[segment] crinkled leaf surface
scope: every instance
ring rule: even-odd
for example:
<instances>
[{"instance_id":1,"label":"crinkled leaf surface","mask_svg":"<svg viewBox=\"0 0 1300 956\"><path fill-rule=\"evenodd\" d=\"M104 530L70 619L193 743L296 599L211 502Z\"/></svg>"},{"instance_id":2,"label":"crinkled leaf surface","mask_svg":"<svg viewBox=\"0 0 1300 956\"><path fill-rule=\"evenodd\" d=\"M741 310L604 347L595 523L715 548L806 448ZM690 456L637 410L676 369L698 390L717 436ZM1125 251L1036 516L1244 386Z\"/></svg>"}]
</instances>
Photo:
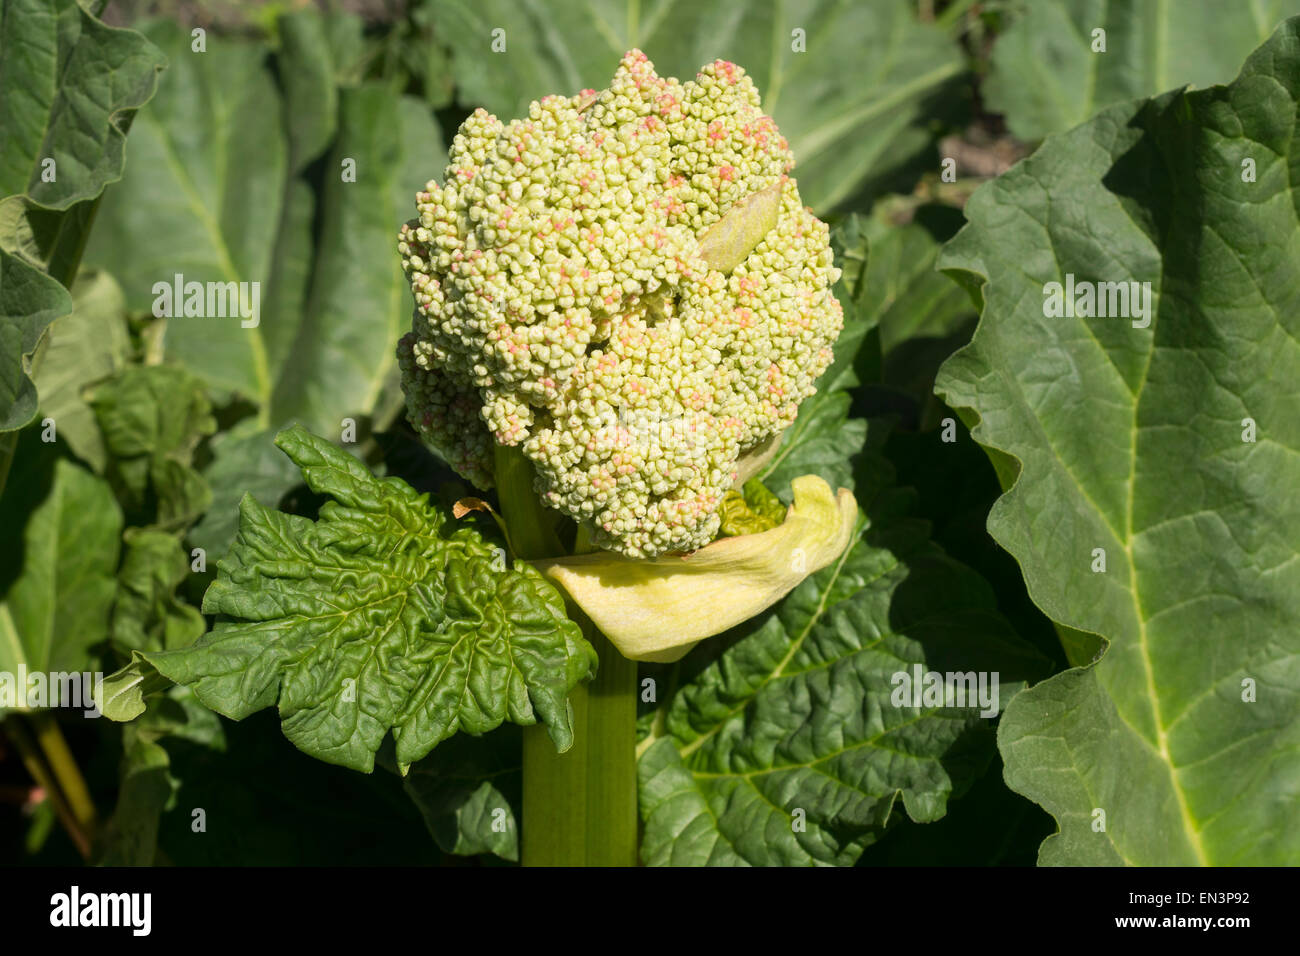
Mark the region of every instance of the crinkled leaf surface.
<instances>
[{"instance_id":1,"label":"crinkled leaf surface","mask_svg":"<svg viewBox=\"0 0 1300 956\"><path fill-rule=\"evenodd\" d=\"M105 196L86 258L109 269L121 282L131 309L149 311L155 303L154 284L182 275L187 282L259 282L260 310L257 327L246 327L235 310L227 317L174 316L168 320L164 341L167 354L195 372L217 393L237 393L259 406L259 425L274 428L296 419L324 434L338 435L343 418L368 415L395 360L393 343L409 318L410 300L395 250L397 228L413 214L415 193L437 170L444 149L430 110L411 98L395 96L380 82L338 89L329 20L311 9L281 17L282 47L274 53L262 43L226 38L203 53L191 53L189 34L173 23L153 23L145 32L169 54L172 66L156 97L135 119L127 176ZM289 77L281 92L275 76Z\"/></svg>"},{"instance_id":2,"label":"crinkled leaf surface","mask_svg":"<svg viewBox=\"0 0 1300 956\"><path fill-rule=\"evenodd\" d=\"M217 428L202 381L180 366L131 366L94 390L90 400L106 447L112 459L109 471L127 507L133 524L155 524L175 528L185 527L208 506L212 494L205 480L193 466L193 455L198 442Z\"/></svg>"},{"instance_id":3,"label":"crinkled leaf surface","mask_svg":"<svg viewBox=\"0 0 1300 956\"><path fill-rule=\"evenodd\" d=\"M718 508L721 519L719 537L727 537L760 533L777 526L785 520L787 509L783 502L759 481L752 479L744 483L740 491L734 488L727 492Z\"/></svg>"},{"instance_id":4,"label":"crinkled leaf surface","mask_svg":"<svg viewBox=\"0 0 1300 956\"><path fill-rule=\"evenodd\" d=\"M566 615L560 595L528 564L506 568L504 552L484 541L476 530L458 527L400 479L377 479L353 457L297 426L282 433L276 442L299 465L310 488L335 499L322 507L319 521L267 510L249 496L242 503L239 536L204 599L203 611L226 618L191 648L137 656L136 669L146 661L169 679L192 687L205 705L237 720L278 702L285 734L297 747L320 759L369 772L384 735L392 729L398 763L409 765L458 730L481 734L507 721L526 725L543 721L559 750L573 743L567 692L594 670L595 653Z\"/></svg>"},{"instance_id":5,"label":"crinkled leaf surface","mask_svg":"<svg viewBox=\"0 0 1300 956\"><path fill-rule=\"evenodd\" d=\"M1033 0L996 40L986 92L992 110L1005 113L1012 131L1021 138L1034 139L1075 126L1107 107L1129 99L1150 96L1188 84L1203 86L1230 81L1247 55L1265 40L1282 19L1300 12L1298 0L1230 0L1226 2L1152 2L1148 0ZM1093 52L1094 30L1105 30L1106 52Z\"/></svg>"},{"instance_id":6,"label":"crinkled leaf surface","mask_svg":"<svg viewBox=\"0 0 1300 956\"><path fill-rule=\"evenodd\" d=\"M932 137L927 127L944 84L963 70L959 48L939 28L917 21L914 5L904 0L814 0L776 5L762 0L649 0L598 0L582 4L555 2L514 3L503 0L437 0L432 5L439 35L451 44L452 66L462 104L485 107L505 120L526 114L528 103L551 93L571 95L585 88L604 88L625 51L638 46L648 54L660 75L691 79L700 67L720 57L738 63L753 77L768 112L789 142L797 163L796 174L804 201L822 214L929 149ZM505 51L493 52L493 29L505 28ZM796 53L794 31L803 30L806 49Z\"/></svg>"},{"instance_id":7,"label":"crinkled leaf surface","mask_svg":"<svg viewBox=\"0 0 1300 956\"><path fill-rule=\"evenodd\" d=\"M1250 59L1232 85L1118 106L1065 135L1048 139L1030 159L974 195L966 211L971 224L948 247L940 264L983 292L984 313L973 343L946 364L938 387L949 403L979 416L974 438L1019 462L1019 479L990 513L989 531L1020 562L1031 597L1057 623L1102 636L1110 644L1098 663L1055 676L1013 699L998 732L1009 785L1053 813L1061 831L1042 845L1039 861L1052 864L1279 864L1300 862L1300 830L1294 825L1300 790L1300 450L1300 250L1296 119L1300 118L1300 19L1289 21ZM1154 315L1143 329L1127 318L1045 317L1044 284L1077 281L1150 282ZM1105 832L1092 829L1096 809L1106 811ZM1256 180L1242 181L1247 158L1257 165ZM1094 572L1095 548L1105 551L1105 572Z\"/></svg>"},{"instance_id":8,"label":"crinkled leaf surface","mask_svg":"<svg viewBox=\"0 0 1300 956\"><path fill-rule=\"evenodd\" d=\"M639 761L644 859L652 865L848 865L880 835L900 794L910 818L922 823L943 817L948 797L963 790L986 768L993 750L993 724L974 707L893 706L894 676L919 664L924 672L998 672L1000 700L1006 701L1027 678L1041 672L1044 660L1015 635L996 611L992 592L981 578L928 541L925 522L905 516L912 496L887 485L889 465L874 456L858 485L859 500L869 502L852 544L839 561L804 580L777 608L706 644L679 665L680 684L653 724L660 738L647 746Z\"/></svg>"},{"instance_id":9,"label":"crinkled leaf surface","mask_svg":"<svg viewBox=\"0 0 1300 956\"><path fill-rule=\"evenodd\" d=\"M124 535L125 552L118 574L118 590L112 614L112 637L115 647L126 655L132 650L159 650L188 646L205 631L206 625L199 611L175 593L191 570L189 557L175 534L148 528L128 528Z\"/></svg>"}]
</instances>

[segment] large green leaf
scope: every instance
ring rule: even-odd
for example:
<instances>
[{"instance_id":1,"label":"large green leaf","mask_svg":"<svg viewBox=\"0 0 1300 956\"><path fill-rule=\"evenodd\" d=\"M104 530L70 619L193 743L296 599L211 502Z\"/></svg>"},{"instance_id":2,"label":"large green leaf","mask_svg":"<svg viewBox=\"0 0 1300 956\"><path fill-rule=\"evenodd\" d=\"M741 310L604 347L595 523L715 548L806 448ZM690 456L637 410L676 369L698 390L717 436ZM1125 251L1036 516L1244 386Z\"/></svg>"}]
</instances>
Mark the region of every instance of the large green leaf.
<instances>
[{"instance_id":1,"label":"large green leaf","mask_svg":"<svg viewBox=\"0 0 1300 956\"><path fill-rule=\"evenodd\" d=\"M922 671L997 674L1001 702L1043 669L1043 658L1016 636L995 609L993 593L979 575L949 558L928 540L926 523L906 515L912 496L889 486L889 464L874 456L864 466L856 494L868 506L852 543L839 562L807 578L777 608L706 644L680 664L677 689L655 720L656 741L647 741L639 766L645 832L642 851L647 863L685 865L848 865L881 834L900 795L910 818L924 823L943 817L949 797L960 793L986 768L993 751L992 721L979 715L979 706L894 705L895 674Z\"/></svg>"},{"instance_id":2,"label":"large green leaf","mask_svg":"<svg viewBox=\"0 0 1300 956\"><path fill-rule=\"evenodd\" d=\"M23 427L37 412L37 390L30 377L30 359L50 321L71 311L72 303L62 285L70 287L97 199L105 186L122 175L124 134L134 110L150 99L164 61L160 52L136 32L107 27L72 0L0 0L0 163L0 357L0 433ZM4 483L14 439L0 434L0 489Z\"/></svg>"},{"instance_id":3,"label":"large green leaf","mask_svg":"<svg viewBox=\"0 0 1300 956\"><path fill-rule=\"evenodd\" d=\"M182 273L186 281L266 281L285 189L287 150L282 104L260 45L231 42L214 43L207 52L191 52L191 36L177 24L164 23L147 28L146 33L169 55L170 69L153 102L135 120L132 141L132 161L125 177L103 200L94 237L85 255L88 263L103 265L120 280L132 310L152 311L155 285ZM277 316L264 315L258 328L242 328L238 313L231 318L174 318L167 323L166 346L169 354L199 371L215 387L240 392L256 400L268 397L272 384L262 326L275 324Z\"/></svg>"},{"instance_id":4,"label":"large green leaf","mask_svg":"<svg viewBox=\"0 0 1300 956\"><path fill-rule=\"evenodd\" d=\"M106 273L88 270L81 273L72 287L73 312L55 319L32 360L32 377L38 391L41 414L55 421L58 440L67 442L72 451L100 474L107 466L107 452L92 409L86 399L86 389L122 370L127 362L130 346L123 296L116 282Z\"/></svg>"},{"instance_id":5,"label":"large green leaf","mask_svg":"<svg viewBox=\"0 0 1300 956\"><path fill-rule=\"evenodd\" d=\"M204 704L235 720L278 702L285 734L297 747L323 760L369 772L386 733L392 729L399 764L413 763L459 730L482 734L507 720L527 726L542 720L559 750L571 746L572 732L567 693L595 669L595 653L566 615L560 594L529 564L506 567L504 551L486 543L474 528L456 525L398 478L377 479L351 456L297 426L280 434L276 442L299 467L312 490L336 499L322 507L319 522L267 510L250 497L243 499L239 537L204 598L203 612L226 617L191 648L138 655L127 671L144 677L151 667L174 682L191 686ZM110 717L133 716L129 709L105 708Z\"/></svg>"},{"instance_id":6,"label":"large green leaf","mask_svg":"<svg viewBox=\"0 0 1300 956\"><path fill-rule=\"evenodd\" d=\"M72 0L4 0L0 5L0 85L7 93L0 101L0 126L6 134L0 142L0 196L26 195L43 207L62 210L98 195L105 185L121 176L125 136L124 126L130 111L148 101L165 62L159 51L137 32L106 26ZM45 174L45 159L54 160L54 177Z\"/></svg>"},{"instance_id":7,"label":"large green leaf","mask_svg":"<svg viewBox=\"0 0 1300 956\"><path fill-rule=\"evenodd\" d=\"M30 360L51 321L72 312L73 304L70 294L58 282L18 257L0 250L0 433L20 428L32 420L36 413L38 404L36 387L29 375L31 368ZM0 442L10 440L0 434Z\"/></svg>"},{"instance_id":8,"label":"large green leaf","mask_svg":"<svg viewBox=\"0 0 1300 956\"><path fill-rule=\"evenodd\" d=\"M1005 113L1011 129L1020 138L1035 139L1069 128L1122 101L1149 96L1188 84L1202 87L1231 80L1243 59L1287 16L1300 12L1300 0L1219 0L1191 3L1153 2L1149 0L1034 0L997 40L985 92L991 109ZM1105 30L1105 52L1093 52L1095 30Z\"/></svg>"},{"instance_id":9,"label":"large green leaf","mask_svg":"<svg viewBox=\"0 0 1300 956\"><path fill-rule=\"evenodd\" d=\"M124 180L106 194L87 260L105 265L122 283L130 308L149 312L155 304L154 285L182 274L186 282L260 282L260 315L256 326L240 316L168 318L164 341L167 353L200 375L217 394L235 393L256 404L263 428L298 420L323 433L339 435L343 418L369 415L393 358L398 329L409 320L410 302L396 250L396 229L413 214L415 193L433 173L444 150L430 110L378 83L337 90L329 23L310 9L280 19L283 46L274 54L262 43L223 38L203 53L190 52L190 36L173 23L156 23L145 30L170 55L173 66L154 101L138 115L132 135L132 160ZM282 95L275 77L288 77Z\"/></svg>"},{"instance_id":10,"label":"large green leaf","mask_svg":"<svg viewBox=\"0 0 1300 956\"><path fill-rule=\"evenodd\" d=\"M879 0L869 4L845 0L808 0L779 4L758 0L597 0L577 5L559 0L433 0L434 21L439 34L451 43L452 66L463 105L484 107L505 119L526 114L528 103L554 93L568 95L607 84L622 54L635 46L647 53L661 75L691 79L700 67L720 57L738 63L753 77L769 113L791 145L803 199L822 214L862 189L879 183L931 147L932 135L926 125L940 102L942 87L964 69L959 48L939 28L918 22L913 4L904 0ZM805 31L806 51L792 50L795 29ZM505 51L493 52L495 29L504 29Z\"/></svg>"},{"instance_id":11,"label":"large green leaf","mask_svg":"<svg viewBox=\"0 0 1300 956\"><path fill-rule=\"evenodd\" d=\"M413 766L404 779L404 789L421 812L430 833L443 852L466 856L490 853L508 861L518 861L519 825L521 794L521 743L519 727L506 725L480 738L460 733Z\"/></svg>"},{"instance_id":12,"label":"large green leaf","mask_svg":"<svg viewBox=\"0 0 1300 956\"><path fill-rule=\"evenodd\" d=\"M0 500L0 525L12 532L12 544L0 550L0 672L16 675L20 666L30 672L81 672L89 669L89 647L107 638L123 517L106 482L34 440L23 447L22 465L14 470Z\"/></svg>"},{"instance_id":13,"label":"large green leaf","mask_svg":"<svg viewBox=\"0 0 1300 956\"><path fill-rule=\"evenodd\" d=\"M70 288L102 188L121 177L125 136L134 111L150 98L165 61L161 53L137 32L105 26L74 0L1 0L0 11L0 107L0 205L0 249L19 256Z\"/></svg>"},{"instance_id":14,"label":"large green leaf","mask_svg":"<svg viewBox=\"0 0 1300 956\"><path fill-rule=\"evenodd\" d=\"M429 111L412 98L397 98L379 84L342 91L339 136L326 164L327 174L319 212L322 239L315 253L313 278L297 331L286 352L272 402L270 422L277 424L291 419L338 433L344 414L370 414L388 373L395 363L395 344L403 328L409 326L411 299L395 250L396 228L414 215L414 195L440 168L446 153ZM344 162L356 161L357 182L343 182L338 173Z\"/></svg>"},{"instance_id":15,"label":"large green leaf","mask_svg":"<svg viewBox=\"0 0 1300 956\"><path fill-rule=\"evenodd\" d=\"M1300 18L1281 27L1232 84L1115 107L1067 134L1049 138L1035 155L973 196L966 210L970 223L947 248L940 264L983 294L983 317L972 344L946 364L938 387L949 403L979 420L973 437L1018 466L1018 479L989 515L989 531L1021 564L1032 599L1058 624L1098 635L1110 644L1097 663L1052 677L1013 700L999 730L1008 783L1054 814L1061 831L1043 844L1043 863L1272 864L1300 862L1295 810L1300 790L1300 505L1293 491L1300 483L1300 235L1296 200L1300 171L1294 163L1300 89ZM1079 281L1149 282L1153 300L1149 325L1136 318L1047 317L1047 284L1069 276Z\"/></svg>"}]
</instances>

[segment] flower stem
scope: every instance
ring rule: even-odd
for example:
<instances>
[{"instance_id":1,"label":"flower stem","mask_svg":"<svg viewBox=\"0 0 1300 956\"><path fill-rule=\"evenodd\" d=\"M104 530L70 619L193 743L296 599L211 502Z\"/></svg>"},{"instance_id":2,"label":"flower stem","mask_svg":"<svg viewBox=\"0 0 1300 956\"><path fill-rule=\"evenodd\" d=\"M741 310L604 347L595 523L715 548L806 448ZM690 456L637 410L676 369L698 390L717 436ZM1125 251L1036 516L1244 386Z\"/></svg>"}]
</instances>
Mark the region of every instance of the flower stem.
<instances>
[{"instance_id":1,"label":"flower stem","mask_svg":"<svg viewBox=\"0 0 1300 956\"><path fill-rule=\"evenodd\" d=\"M584 628L601 658L598 674L590 684L575 689L569 696L574 710L575 744L567 753L557 754L544 728L537 726L524 729L522 859L524 866L636 866L638 846L635 740L637 664L623 657L594 627Z\"/></svg>"},{"instance_id":2,"label":"flower stem","mask_svg":"<svg viewBox=\"0 0 1300 956\"><path fill-rule=\"evenodd\" d=\"M58 773L47 763L48 753L34 740L25 726L22 715L12 714L4 722L5 733L13 743L32 778L42 788L54 809L57 817L80 855L88 860L91 853L91 841L90 826L93 822L93 804L88 823L83 823L81 818L85 816L85 806L75 810L67 797ZM77 781L81 781L81 774L73 767ZM81 794L85 793L84 783L81 783ZM64 767L64 777L68 773ZM63 748L66 753L66 743Z\"/></svg>"},{"instance_id":3,"label":"flower stem","mask_svg":"<svg viewBox=\"0 0 1300 956\"><path fill-rule=\"evenodd\" d=\"M55 718L48 711L37 711L31 718L38 742L65 798L78 824L85 833L93 834L96 823L96 810L78 765Z\"/></svg>"},{"instance_id":4,"label":"flower stem","mask_svg":"<svg viewBox=\"0 0 1300 956\"><path fill-rule=\"evenodd\" d=\"M637 781L635 748L637 676L637 663L622 656L593 625L591 639L600 657L600 670L589 687L586 714L587 766L585 827L586 831L586 865L591 866L637 866L638 859Z\"/></svg>"},{"instance_id":5,"label":"flower stem","mask_svg":"<svg viewBox=\"0 0 1300 956\"><path fill-rule=\"evenodd\" d=\"M635 746L637 663L623 657L571 601L567 609L598 653L599 667L593 680L570 691L575 742L567 753L557 754L544 726L538 725L523 729L523 765L522 862L525 866L636 866L638 854L637 788ZM555 526L555 514L543 508L532 488L532 466L517 449L497 448L495 468L501 510L517 557L527 560L564 554ZM582 533L574 550L587 550Z\"/></svg>"}]
</instances>

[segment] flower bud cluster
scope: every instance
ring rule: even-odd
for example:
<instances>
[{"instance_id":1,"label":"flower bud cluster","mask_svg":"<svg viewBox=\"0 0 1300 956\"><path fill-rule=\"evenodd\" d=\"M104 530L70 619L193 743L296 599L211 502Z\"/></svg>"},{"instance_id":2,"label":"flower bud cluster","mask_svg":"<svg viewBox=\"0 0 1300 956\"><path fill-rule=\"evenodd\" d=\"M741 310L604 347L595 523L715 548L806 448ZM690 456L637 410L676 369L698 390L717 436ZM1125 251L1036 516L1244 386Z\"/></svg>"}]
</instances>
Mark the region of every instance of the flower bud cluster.
<instances>
[{"instance_id":1,"label":"flower bud cluster","mask_svg":"<svg viewBox=\"0 0 1300 956\"><path fill-rule=\"evenodd\" d=\"M791 170L794 159L741 67L717 60L688 82L659 78L643 52L625 54L608 90L534 101L527 117L505 124L481 109L467 118L455 139L441 183L432 180L417 197L418 217L402 228L398 246L416 303L412 331L397 351L411 422L463 477L484 488L491 483L492 444L520 445L537 470L538 492L546 504L590 526L596 544L636 557L697 549L717 535L719 503L735 481L738 456L787 427L829 362L842 322L827 227L803 207ZM715 270L701 254L700 237L747 196L778 183L781 202L776 224L728 274Z\"/></svg>"}]
</instances>

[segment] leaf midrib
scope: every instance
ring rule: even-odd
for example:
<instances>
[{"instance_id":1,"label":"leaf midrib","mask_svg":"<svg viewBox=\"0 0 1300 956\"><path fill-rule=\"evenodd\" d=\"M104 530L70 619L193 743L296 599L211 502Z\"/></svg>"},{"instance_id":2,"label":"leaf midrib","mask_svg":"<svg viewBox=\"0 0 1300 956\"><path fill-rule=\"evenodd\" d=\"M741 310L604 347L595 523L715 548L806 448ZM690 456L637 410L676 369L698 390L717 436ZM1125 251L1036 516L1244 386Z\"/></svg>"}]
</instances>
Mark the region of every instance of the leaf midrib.
<instances>
[{"instance_id":1,"label":"leaf midrib","mask_svg":"<svg viewBox=\"0 0 1300 956\"><path fill-rule=\"evenodd\" d=\"M250 281L243 278L235 265L219 225L201 199L187 169L181 160L167 127L150 111L145 111L144 117L154 128L163 150L164 158L182 192L187 205L207 235L219 258L219 266L230 282ZM269 409L271 394L271 385L268 359L260 328L247 328L251 357L258 395L253 396L259 407L258 418L264 426L269 424ZM219 191L224 195L225 184L219 185Z\"/></svg>"},{"instance_id":2,"label":"leaf midrib","mask_svg":"<svg viewBox=\"0 0 1300 956\"><path fill-rule=\"evenodd\" d=\"M1134 550L1133 521L1138 453L1139 410L1156 348L1154 327L1151 343L1132 403L1133 415L1130 430L1130 472L1127 484L1124 548L1137 631L1138 645L1143 663L1148 695L1150 699L1158 754L1169 769L1170 782L1175 795L1183 827L1200 866L1207 866L1208 862L1199 831L1192 816L1185 792L1179 778L1179 772L1169 751L1167 731L1161 706L1161 699L1155 683L1153 662L1147 634L1147 620L1143 609Z\"/></svg>"}]
</instances>

